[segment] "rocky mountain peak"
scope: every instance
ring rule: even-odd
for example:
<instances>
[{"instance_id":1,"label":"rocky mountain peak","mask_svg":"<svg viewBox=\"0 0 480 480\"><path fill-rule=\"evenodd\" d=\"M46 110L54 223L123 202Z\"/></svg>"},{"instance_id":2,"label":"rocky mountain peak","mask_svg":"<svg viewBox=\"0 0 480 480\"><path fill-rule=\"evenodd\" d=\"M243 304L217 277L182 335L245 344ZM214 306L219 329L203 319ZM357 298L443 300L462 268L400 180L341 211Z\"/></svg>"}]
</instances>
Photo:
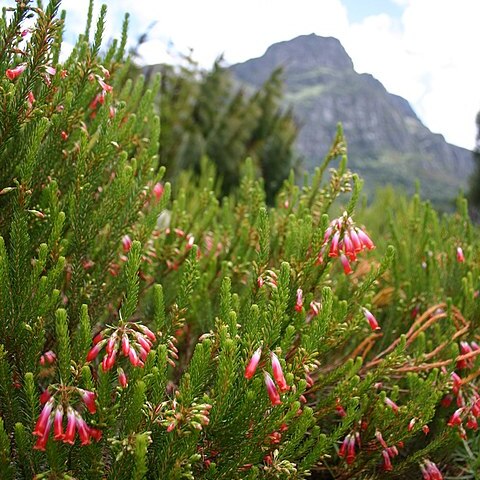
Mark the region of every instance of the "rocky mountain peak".
<instances>
[{"instance_id":1,"label":"rocky mountain peak","mask_svg":"<svg viewBox=\"0 0 480 480\"><path fill-rule=\"evenodd\" d=\"M331 37L324 37L313 34L299 36L291 40L272 44L261 57L249 60L233 67L240 79L259 86L266 80L274 69L281 67L286 77L290 74L300 74L321 68L327 70L344 71L353 70L353 62L338 39ZM247 78L241 78L242 71L251 71L255 73Z\"/></svg>"},{"instance_id":2,"label":"rocky mountain peak","mask_svg":"<svg viewBox=\"0 0 480 480\"><path fill-rule=\"evenodd\" d=\"M296 142L306 170L312 171L324 156L335 134L337 122L342 123L348 144L350 168L363 176L367 190L373 191L376 187L390 183L401 186L408 191L413 191L416 179L420 179L423 196L447 208L460 189L467 190L469 177L473 170L473 157L470 151L447 143L442 135L432 133L419 119L408 102L402 97L389 93L381 83L370 74L355 72L352 61L339 41L331 37L323 37L312 34L297 37L291 40L277 43L269 47L263 56L234 65L229 69L242 85L258 87L266 81L274 70L281 67L283 71L285 102L293 111L301 128Z\"/></svg>"}]
</instances>

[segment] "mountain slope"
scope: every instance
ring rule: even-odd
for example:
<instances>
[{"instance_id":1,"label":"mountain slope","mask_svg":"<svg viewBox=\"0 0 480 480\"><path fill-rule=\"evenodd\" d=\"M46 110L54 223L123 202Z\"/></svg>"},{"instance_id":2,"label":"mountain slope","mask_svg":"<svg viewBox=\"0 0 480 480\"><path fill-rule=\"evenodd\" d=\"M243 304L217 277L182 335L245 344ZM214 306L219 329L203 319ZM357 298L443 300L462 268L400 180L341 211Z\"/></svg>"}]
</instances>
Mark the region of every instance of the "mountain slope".
<instances>
[{"instance_id":1,"label":"mountain slope","mask_svg":"<svg viewBox=\"0 0 480 480\"><path fill-rule=\"evenodd\" d=\"M421 181L422 195L445 207L453 199L460 189L466 189L473 169L473 159L470 151L447 143L442 135L432 133L418 118L406 100L401 97L389 93L379 81L369 74L359 74L354 70L352 61L338 40L331 37L322 37L312 34L299 37L270 46L262 57L250 60L230 67L235 78L246 86L260 86L276 68L283 67L286 103L291 105L301 128L297 143L298 151L304 158L304 166L311 171L325 154L334 136L337 123L342 122L348 144L350 168L364 176L367 190L372 190L378 186L387 183L403 186L408 191L413 191L416 178Z\"/></svg>"}]
</instances>

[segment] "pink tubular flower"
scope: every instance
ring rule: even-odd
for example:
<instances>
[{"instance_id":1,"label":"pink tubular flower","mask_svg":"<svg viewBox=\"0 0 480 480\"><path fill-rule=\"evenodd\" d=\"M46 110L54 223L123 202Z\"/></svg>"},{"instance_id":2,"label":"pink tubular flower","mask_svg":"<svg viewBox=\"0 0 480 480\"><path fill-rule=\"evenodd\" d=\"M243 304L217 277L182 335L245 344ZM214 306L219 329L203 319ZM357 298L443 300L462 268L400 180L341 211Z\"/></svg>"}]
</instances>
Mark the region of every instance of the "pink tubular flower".
<instances>
[{"instance_id":1,"label":"pink tubular flower","mask_svg":"<svg viewBox=\"0 0 480 480\"><path fill-rule=\"evenodd\" d=\"M140 361L140 360L135 349L132 347L130 347L129 354L129 359L130 361L133 366L138 366Z\"/></svg>"},{"instance_id":2,"label":"pink tubular flower","mask_svg":"<svg viewBox=\"0 0 480 480\"><path fill-rule=\"evenodd\" d=\"M50 350L46 352L40 357L40 364L43 366L47 364L48 365L54 363L56 359L56 357L55 353L51 350Z\"/></svg>"},{"instance_id":3,"label":"pink tubular flower","mask_svg":"<svg viewBox=\"0 0 480 480\"><path fill-rule=\"evenodd\" d=\"M86 427L88 428L88 432L90 436L91 437L96 441L98 442L102 437L102 431L91 427Z\"/></svg>"},{"instance_id":4,"label":"pink tubular flower","mask_svg":"<svg viewBox=\"0 0 480 480\"><path fill-rule=\"evenodd\" d=\"M244 377L247 379L251 379L255 373L257 367L260 359L262 351L262 347L259 347L254 353L251 358L245 370Z\"/></svg>"},{"instance_id":5,"label":"pink tubular flower","mask_svg":"<svg viewBox=\"0 0 480 480\"><path fill-rule=\"evenodd\" d=\"M301 312L303 308L303 292L301 288L299 288L298 290L297 288L296 298L296 302L295 309L297 312Z\"/></svg>"},{"instance_id":6,"label":"pink tubular flower","mask_svg":"<svg viewBox=\"0 0 480 480\"><path fill-rule=\"evenodd\" d=\"M384 471L392 471L393 469L393 467L391 463L389 454L387 450L383 450L382 453L383 459L383 463L382 467Z\"/></svg>"},{"instance_id":7,"label":"pink tubular flower","mask_svg":"<svg viewBox=\"0 0 480 480\"><path fill-rule=\"evenodd\" d=\"M480 417L480 398L473 403L473 404L471 408L471 412L476 418Z\"/></svg>"},{"instance_id":8,"label":"pink tubular flower","mask_svg":"<svg viewBox=\"0 0 480 480\"><path fill-rule=\"evenodd\" d=\"M287 384L284 376L280 362L278 358L274 352L271 352L271 358L273 375L281 393L287 392L290 388Z\"/></svg>"},{"instance_id":9,"label":"pink tubular flower","mask_svg":"<svg viewBox=\"0 0 480 480\"><path fill-rule=\"evenodd\" d=\"M457 260L459 263L463 263L465 260L464 254L462 249L459 245L456 250L456 256Z\"/></svg>"},{"instance_id":10,"label":"pink tubular flower","mask_svg":"<svg viewBox=\"0 0 480 480\"><path fill-rule=\"evenodd\" d=\"M338 230L334 235L332 239L329 254L330 257L337 257L339 253L339 249L338 244L339 246L340 233Z\"/></svg>"},{"instance_id":11,"label":"pink tubular flower","mask_svg":"<svg viewBox=\"0 0 480 480\"><path fill-rule=\"evenodd\" d=\"M123 252L126 253L128 253L129 252L131 248L133 243L129 235L124 235L121 240Z\"/></svg>"},{"instance_id":12,"label":"pink tubular flower","mask_svg":"<svg viewBox=\"0 0 480 480\"><path fill-rule=\"evenodd\" d=\"M409 423L408 428L408 432L411 432L413 429L416 422L416 418L412 418Z\"/></svg>"},{"instance_id":13,"label":"pink tubular flower","mask_svg":"<svg viewBox=\"0 0 480 480\"><path fill-rule=\"evenodd\" d=\"M395 412L393 413L397 414L399 409L398 405L389 398L387 397L385 397L385 404L391 408Z\"/></svg>"},{"instance_id":14,"label":"pink tubular flower","mask_svg":"<svg viewBox=\"0 0 480 480\"><path fill-rule=\"evenodd\" d=\"M350 265L350 263L345 254L341 253L340 258L344 271L345 274L347 275L351 274L353 270L352 269Z\"/></svg>"},{"instance_id":15,"label":"pink tubular flower","mask_svg":"<svg viewBox=\"0 0 480 480\"><path fill-rule=\"evenodd\" d=\"M57 440L63 440L64 436L63 429L63 407L60 405L58 405L55 412L54 421L54 439Z\"/></svg>"},{"instance_id":16,"label":"pink tubular flower","mask_svg":"<svg viewBox=\"0 0 480 480\"><path fill-rule=\"evenodd\" d=\"M97 80L103 91L107 92L111 92L113 89L113 87L105 83L101 78L97 77Z\"/></svg>"},{"instance_id":17,"label":"pink tubular flower","mask_svg":"<svg viewBox=\"0 0 480 480\"><path fill-rule=\"evenodd\" d=\"M82 445L86 445L90 444L90 440L89 427L79 413L75 411L75 420L77 429L81 442Z\"/></svg>"},{"instance_id":18,"label":"pink tubular flower","mask_svg":"<svg viewBox=\"0 0 480 480\"><path fill-rule=\"evenodd\" d=\"M96 395L94 392L86 390L80 389L78 389L84 403L91 414L97 413L96 412L96 405L95 403Z\"/></svg>"},{"instance_id":19,"label":"pink tubular flower","mask_svg":"<svg viewBox=\"0 0 480 480\"><path fill-rule=\"evenodd\" d=\"M348 446L347 450L346 459L347 464L352 464L355 460L356 456L355 447L355 436L351 434L348 442Z\"/></svg>"},{"instance_id":20,"label":"pink tubular flower","mask_svg":"<svg viewBox=\"0 0 480 480\"><path fill-rule=\"evenodd\" d=\"M136 337L137 342L147 353L150 352L152 344L150 342L148 338L143 335L137 332Z\"/></svg>"},{"instance_id":21,"label":"pink tubular flower","mask_svg":"<svg viewBox=\"0 0 480 480\"><path fill-rule=\"evenodd\" d=\"M153 187L152 191L156 201L159 201L163 195L164 191L164 187L162 183L158 182L153 186Z\"/></svg>"},{"instance_id":22,"label":"pink tubular flower","mask_svg":"<svg viewBox=\"0 0 480 480\"><path fill-rule=\"evenodd\" d=\"M372 331L378 331L381 329L376 319L372 313L367 309L363 307L362 306L362 310L365 317L369 324Z\"/></svg>"},{"instance_id":23,"label":"pink tubular flower","mask_svg":"<svg viewBox=\"0 0 480 480\"><path fill-rule=\"evenodd\" d=\"M429 460L425 460L424 463L424 468L427 474L427 476L426 477L424 473L424 479L427 478L430 480L443 480L443 476L439 470L435 463ZM422 473L423 475L423 471L422 469Z\"/></svg>"},{"instance_id":24,"label":"pink tubular flower","mask_svg":"<svg viewBox=\"0 0 480 480\"><path fill-rule=\"evenodd\" d=\"M97 343L91 348L87 355L86 361L89 362L93 360L97 357L99 353L106 343L106 340L102 340Z\"/></svg>"},{"instance_id":25,"label":"pink tubular flower","mask_svg":"<svg viewBox=\"0 0 480 480\"><path fill-rule=\"evenodd\" d=\"M94 345L98 344L103 338L103 332L101 331L94 337L93 342Z\"/></svg>"},{"instance_id":26,"label":"pink tubular flower","mask_svg":"<svg viewBox=\"0 0 480 480\"><path fill-rule=\"evenodd\" d=\"M46 403L51 397L51 393L46 388L41 394L39 398L40 402L42 405Z\"/></svg>"},{"instance_id":27,"label":"pink tubular flower","mask_svg":"<svg viewBox=\"0 0 480 480\"><path fill-rule=\"evenodd\" d=\"M455 372L452 372L451 376L453 383L452 392L453 390L454 395L458 395L459 392L462 384L462 380L460 376Z\"/></svg>"},{"instance_id":28,"label":"pink tubular flower","mask_svg":"<svg viewBox=\"0 0 480 480\"><path fill-rule=\"evenodd\" d=\"M349 439L350 441L351 434L348 434L344 439L338 453L339 457L343 458L346 456L347 450L349 443Z\"/></svg>"},{"instance_id":29,"label":"pink tubular flower","mask_svg":"<svg viewBox=\"0 0 480 480\"><path fill-rule=\"evenodd\" d=\"M36 450L46 451L46 446L53 421L51 417L48 417L43 434L38 438L36 443L33 448Z\"/></svg>"},{"instance_id":30,"label":"pink tubular flower","mask_svg":"<svg viewBox=\"0 0 480 480\"><path fill-rule=\"evenodd\" d=\"M35 430L34 428L33 435L39 436L43 436L45 432L47 425L49 421L51 412L52 412L55 401L53 397L51 397L44 406L36 423Z\"/></svg>"},{"instance_id":31,"label":"pink tubular flower","mask_svg":"<svg viewBox=\"0 0 480 480\"><path fill-rule=\"evenodd\" d=\"M273 380L269 374L265 371L264 370L264 375L265 383L268 395L270 399L272 406L280 405L282 403L280 399L280 396L273 381Z\"/></svg>"},{"instance_id":32,"label":"pink tubular flower","mask_svg":"<svg viewBox=\"0 0 480 480\"><path fill-rule=\"evenodd\" d=\"M73 445L75 440L75 434L76 424L75 413L72 407L69 406L67 409L67 426L63 439L64 443L69 443L67 444Z\"/></svg>"},{"instance_id":33,"label":"pink tubular flower","mask_svg":"<svg viewBox=\"0 0 480 480\"><path fill-rule=\"evenodd\" d=\"M9 80L13 80L20 76L26 68L26 64L21 64L16 67L12 69L7 69L6 71L6 75Z\"/></svg>"},{"instance_id":34,"label":"pink tubular flower","mask_svg":"<svg viewBox=\"0 0 480 480\"><path fill-rule=\"evenodd\" d=\"M352 239L351 238L348 231L346 231L343 238L344 246L344 250L346 255L351 261L355 261L356 259L356 254Z\"/></svg>"},{"instance_id":35,"label":"pink tubular flower","mask_svg":"<svg viewBox=\"0 0 480 480\"><path fill-rule=\"evenodd\" d=\"M116 359L117 349L114 349L112 352L104 356L102 363L102 368L104 372L108 371L112 368L114 364Z\"/></svg>"},{"instance_id":36,"label":"pink tubular flower","mask_svg":"<svg viewBox=\"0 0 480 480\"><path fill-rule=\"evenodd\" d=\"M129 354L130 348L130 344L129 340L128 335L124 334L122 336L122 351L124 356L128 356Z\"/></svg>"},{"instance_id":37,"label":"pink tubular flower","mask_svg":"<svg viewBox=\"0 0 480 480\"><path fill-rule=\"evenodd\" d=\"M354 250L355 253L359 253L363 249L362 244L359 238L357 233L354 228L350 228L348 231Z\"/></svg>"},{"instance_id":38,"label":"pink tubular flower","mask_svg":"<svg viewBox=\"0 0 480 480\"><path fill-rule=\"evenodd\" d=\"M477 430L478 428L478 422L476 418L473 414L469 414L466 426L468 426L466 427L473 430Z\"/></svg>"},{"instance_id":39,"label":"pink tubular flower","mask_svg":"<svg viewBox=\"0 0 480 480\"><path fill-rule=\"evenodd\" d=\"M448 422L447 425L452 427L457 425L461 425L462 423L461 414L463 413L464 409L464 407L461 407L456 410L451 417Z\"/></svg>"},{"instance_id":40,"label":"pink tubular flower","mask_svg":"<svg viewBox=\"0 0 480 480\"><path fill-rule=\"evenodd\" d=\"M45 68L45 72L50 75L55 75L56 73L56 69L53 67L49 65L46 65Z\"/></svg>"},{"instance_id":41,"label":"pink tubular flower","mask_svg":"<svg viewBox=\"0 0 480 480\"><path fill-rule=\"evenodd\" d=\"M156 340L156 337L154 333L147 327L143 325L138 325L138 328L153 342L157 341Z\"/></svg>"},{"instance_id":42,"label":"pink tubular flower","mask_svg":"<svg viewBox=\"0 0 480 480\"><path fill-rule=\"evenodd\" d=\"M320 302L316 301L312 301L311 303L310 301L310 306L309 315L313 317L318 315L320 311L321 306Z\"/></svg>"},{"instance_id":43,"label":"pink tubular flower","mask_svg":"<svg viewBox=\"0 0 480 480\"><path fill-rule=\"evenodd\" d=\"M363 247L368 249L370 250L375 248L374 244L368 235L362 230L356 227L356 231L359 239Z\"/></svg>"},{"instance_id":44,"label":"pink tubular flower","mask_svg":"<svg viewBox=\"0 0 480 480\"><path fill-rule=\"evenodd\" d=\"M377 429L375 435L377 440L385 450L386 448L387 450L388 446L384 439L380 431L378 430Z\"/></svg>"},{"instance_id":45,"label":"pink tubular flower","mask_svg":"<svg viewBox=\"0 0 480 480\"><path fill-rule=\"evenodd\" d=\"M126 388L128 385L128 380L126 375L124 371L120 366L117 370L118 374L118 379L119 383L122 388Z\"/></svg>"}]
</instances>

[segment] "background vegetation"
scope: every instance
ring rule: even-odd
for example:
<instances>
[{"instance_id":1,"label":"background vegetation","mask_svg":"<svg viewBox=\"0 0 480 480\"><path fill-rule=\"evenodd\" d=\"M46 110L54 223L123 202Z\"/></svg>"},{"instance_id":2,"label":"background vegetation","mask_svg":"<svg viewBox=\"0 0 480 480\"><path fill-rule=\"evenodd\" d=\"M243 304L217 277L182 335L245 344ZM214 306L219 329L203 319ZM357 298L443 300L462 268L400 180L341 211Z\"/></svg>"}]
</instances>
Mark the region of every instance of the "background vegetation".
<instances>
[{"instance_id":1,"label":"background vegetation","mask_svg":"<svg viewBox=\"0 0 480 480\"><path fill-rule=\"evenodd\" d=\"M230 92L218 67L200 78L187 72L168 72L147 82L142 75L130 78L131 66L125 56L126 32L100 55L105 7L91 35L91 10L86 30L65 62L59 63L63 14L57 15L60 2L53 0L44 10L21 2L13 12L3 12L0 42L0 478L157 479L338 478L423 478L478 477L479 447L475 429L480 410L478 390L479 230L468 219L466 202L460 198L456 214L440 216L426 203L385 190L371 207L361 204L361 180L347 169L346 143L340 127L325 159L313 175L299 181L292 172L275 195L281 175L269 168L282 158L290 168L291 119L276 108L276 76L252 97ZM25 34L24 22L32 14L37 23ZM253 128L246 119L257 110ZM165 182L165 166L174 170ZM202 148L191 150L194 137Z\"/></svg>"}]
</instances>

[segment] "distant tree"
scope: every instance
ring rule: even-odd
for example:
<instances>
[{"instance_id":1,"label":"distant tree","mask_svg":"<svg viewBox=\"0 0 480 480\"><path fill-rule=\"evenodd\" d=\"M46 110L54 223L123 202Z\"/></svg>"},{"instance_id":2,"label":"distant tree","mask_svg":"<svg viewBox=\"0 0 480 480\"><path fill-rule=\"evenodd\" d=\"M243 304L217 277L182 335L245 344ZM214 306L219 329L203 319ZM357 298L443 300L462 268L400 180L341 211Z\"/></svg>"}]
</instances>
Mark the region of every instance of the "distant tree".
<instances>
[{"instance_id":1,"label":"distant tree","mask_svg":"<svg viewBox=\"0 0 480 480\"><path fill-rule=\"evenodd\" d=\"M217 61L209 71L200 70L192 61L187 67L161 66L162 82L160 101L161 128L160 141L160 163L166 166L168 177L174 177L183 169L192 168L198 171L203 157L208 157L215 165L222 184L222 193L227 194L238 185L240 167L246 158L250 157L259 173L264 179L267 199L271 200L296 162L293 144L298 133L291 110L282 109L282 91L281 72L276 70L258 91L248 93L238 86L228 70Z\"/></svg>"},{"instance_id":2,"label":"distant tree","mask_svg":"<svg viewBox=\"0 0 480 480\"><path fill-rule=\"evenodd\" d=\"M473 154L475 162L475 169L470 180L470 185L469 198L471 206L478 210L480 209L480 111L477 115L476 120L477 129L476 144Z\"/></svg>"}]
</instances>

